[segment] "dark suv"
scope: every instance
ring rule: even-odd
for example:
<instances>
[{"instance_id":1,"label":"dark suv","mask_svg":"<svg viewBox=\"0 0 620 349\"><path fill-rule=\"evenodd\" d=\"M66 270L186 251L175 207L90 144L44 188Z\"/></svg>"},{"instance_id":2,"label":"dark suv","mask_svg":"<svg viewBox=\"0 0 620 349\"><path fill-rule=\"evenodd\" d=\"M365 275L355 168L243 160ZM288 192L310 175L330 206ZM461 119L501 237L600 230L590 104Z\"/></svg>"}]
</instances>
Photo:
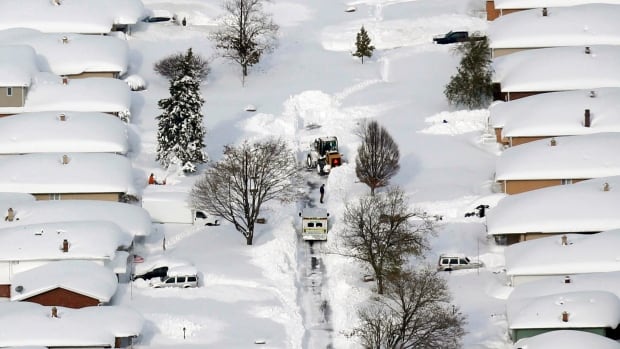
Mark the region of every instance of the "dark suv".
<instances>
[{"instance_id":1,"label":"dark suv","mask_svg":"<svg viewBox=\"0 0 620 349\"><path fill-rule=\"evenodd\" d=\"M468 41L469 40L481 40L485 37L479 36L469 36L469 33L466 31L451 31L446 34L442 36L434 37L433 42L437 44L448 44Z\"/></svg>"}]
</instances>

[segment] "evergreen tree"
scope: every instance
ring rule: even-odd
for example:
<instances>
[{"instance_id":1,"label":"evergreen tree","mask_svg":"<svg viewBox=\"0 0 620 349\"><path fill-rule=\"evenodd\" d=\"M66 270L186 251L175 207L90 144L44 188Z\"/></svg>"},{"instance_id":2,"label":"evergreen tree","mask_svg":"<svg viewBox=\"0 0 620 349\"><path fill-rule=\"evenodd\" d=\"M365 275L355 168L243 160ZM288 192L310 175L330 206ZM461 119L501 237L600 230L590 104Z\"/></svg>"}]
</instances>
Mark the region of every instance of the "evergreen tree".
<instances>
[{"instance_id":1,"label":"evergreen tree","mask_svg":"<svg viewBox=\"0 0 620 349\"><path fill-rule=\"evenodd\" d=\"M375 47L371 45L371 40L367 32L363 26L362 26L359 33L357 33L356 40L356 52L353 53L353 56L361 58L363 65L364 61L364 57L371 57Z\"/></svg>"},{"instance_id":2,"label":"evergreen tree","mask_svg":"<svg viewBox=\"0 0 620 349\"><path fill-rule=\"evenodd\" d=\"M191 48L190 48L181 64L181 73L171 79L169 89L170 97L159 101L158 106L163 111L161 115L157 116L158 124L158 134L157 159L163 166L167 167L174 163L179 163L185 172L194 172L196 163L205 163L207 159L204 150L204 142L205 130L202 124L203 115L201 111L204 101L200 92L200 69L194 66L195 62Z\"/></svg>"},{"instance_id":3,"label":"evergreen tree","mask_svg":"<svg viewBox=\"0 0 620 349\"><path fill-rule=\"evenodd\" d=\"M471 109L487 106L492 97L492 81L491 52L487 36L477 37L480 35L474 35L475 40L469 40L461 45L457 46L457 51L463 55L460 64L457 68L457 74L452 76L444 91L445 95L451 104L462 104Z\"/></svg>"}]
</instances>

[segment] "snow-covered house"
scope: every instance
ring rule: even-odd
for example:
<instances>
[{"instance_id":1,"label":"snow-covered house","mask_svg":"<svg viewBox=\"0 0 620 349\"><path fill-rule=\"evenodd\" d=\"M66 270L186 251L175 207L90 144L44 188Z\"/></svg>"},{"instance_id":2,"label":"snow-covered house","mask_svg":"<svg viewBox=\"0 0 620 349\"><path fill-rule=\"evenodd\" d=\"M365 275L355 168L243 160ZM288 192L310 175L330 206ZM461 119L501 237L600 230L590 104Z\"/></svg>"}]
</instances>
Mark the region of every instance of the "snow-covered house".
<instances>
[{"instance_id":1,"label":"snow-covered house","mask_svg":"<svg viewBox=\"0 0 620 349\"><path fill-rule=\"evenodd\" d=\"M495 93L494 99L509 101L541 93L560 91L584 89L588 90L606 87L620 87L620 46L606 45L578 47L556 47L527 50L495 58L492 64L494 72L493 79Z\"/></svg>"},{"instance_id":2,"label":"snow-covered house","mask_svg":"<svg viewBox=\"0 0 620 349\"><path fill-rule=\"evenodd\" d=\"M129 119L131 103L131 92L129 86L123 81L117 79L101 78L94 77L90 78L74 79L62 78L50 73L37 73L33 78L29 89L24 89L27 93L22 101L22 105L13 106L8 104L0 104L0 115L9 115L27 112L52 111L102 112L116 115L125 121Z\"/></svg>"},{"instance_id":3,"label":"snow-covered house","mask_svg":"<svg viewBox=\"0 0 620 349\"><path fill-rule=\"evenodd\" d=\"M116 224L108 221L91 220L93 221L73 221L24 225L0 229L0 297L10 297L12 293L11 286L20 286L13 283L13 277L18 273L27 271L55 261L68 260L75 260L90 261L111 270L117 274L126 274L127 268L128 250L132 244L134 238ZM24 288L23 291L28 292L33 291Z\"/></svg>"},{"instance_id":4,"label":"snow-covered house","mask_svg":"<svg viewBox=\"0 0 620 349\"><path fill-rule=\"evenodd\" d=\"M507 302L506 311L508 326L511 339L515 342L530 337L557 330L578 330L616 339L620 320L620 300L615 294L604 291L585 291L556 294L528 299L518 299ZM562 348L554 346L552 348Z\"/></svg>"},{"instance_id":5,"label":"snow-covered house","mask_svg":"<svg viewBox=\"0 0 620 349\"><path fill-rule=\"evenodd\" d=\"M529 241L522 242L508 246L505 250L505 260L506 274L511 285L516 286L528 282L551 276L566 276L578 274L597 273L616 271L620 271L620 252L617 247L620 242L620 229L615 229L593 234L566 234L559 236L551 236Z\"/></svg>"},{"instance_id":6,"label":"snow-covered house","mask_svg":"<svg viewBox=\"0 0 620 349\"><path fill-rule=\"evenodd\" d=\"M24 106L28 90L32 83L32 77L39 71L36 61L36 53L31 47L22 45L17 45L13 46L0 46L0 107L5 107L18 108ZM3 113L0 109L0 116Z\"/></svg>"},{"instance_id":7,"label":"snow-covered house","mask_svg":"<svg viewBox=\"0 0 620 349\"><path fill-rule=\"evenodd\" d=\"M23 201L8 203L0 200L0 211L4 215L10 207L14 210L15 218L12 222L0 218L0 228L13 227L32 224L44 224L52 222L95 220L108 221L116 224L125 232L134 237L145 237L150 234L152 226L151 218L146 210L139 206L120 202L93 200L62 200L40 201Z\"/></svg>"},{"instance_id":8,"label":"snow-covered house","mask_svg":"<svg viewBox=\"0 0 620 349\"><path fill-rule=\"evenodd\" d=\"M510 146L513 146L544 138L605 132L620 132L620 88L602 88L591 90L580 90L556 92L535 95L507 102L498 101L489 108L489 124L494 129L497 142Z\"/></svg>"},{"instance_id":9,"label":"snow-covered house","mask_svg":"<svg viewBox=\"0 0 620 349\"><path fill-rule=\"evenodd\" d=\"M116 117L105 113L85 112L34 112L13 115L0 118L0 155L35 153L45 153L56 152L60 153L75 152L90 153L92 152L126 154L129 149L128 133L126 124Z\"/></svg>"},{"instance_id":10,"label":"snow-covered house","mask_svg":"<svg viewBox=\"0 0 620 349\"><path fill-rule=\"evenodd\" d=\"M620 45L620 24L617 20L620 15L620 6L616 5L595 3L568 7L549 8L546 17L540 9L525 10L508 16L503 16L490 23L487 34L489 38L492 57L499 57L507 54L529 49L563 46L576 46L581 47L597 45Z\"/></svg>"},{"instance_id":11,"label":"snow-covered house","mask_svg":"<svg viewBox=\"0 0 620 349\"><path fill-rule=\"evenodd\" d=\"M486 12L488 21L492 21L499 17L524 10L535 9L540 9L541 13L543 8L565 7L576 6L586 4L599 3L619 5L620 4L620 0L486 0Z\"/></svg>"},{"instance_id":12,"label":"snow-covered house","mask_svg":"<svg viewBox=\"0 0 620 349\"><path fill-rule=\"evenodd\" d=\"M0 160L0 173L5 174L0 180L0 192L17 192L33 194L38 200L71 200L75 199L119 201L124 195L136 195L137 191L134 184L133 169L130 160L122 155L106 153L34 153L32 154L3 156Z\"/></svg>"},{"instance_id":13,"label":"snow-covered house","mask_svg":"<svg viewBox=\"0 0 620 349\"><path fill-rule=\"evenodd\" d=\"M128 26L137 23L145 14L144 6L140 0L2 0L0 4L0 30L14 28L28 28L53 33L106 34L113 30L126 30Z\"/></svg>"},{"instance_id":14,"label":"snow-covered house","mask_svg":"<svg viewBox=\"0 0 620 349\"><path fill-rule=\"evenodd\" d=\"M601 349L620 349L620 343L607 337L579 330L556 330L547 332L520 340L514 344L513 349L547 349L551 348L574 349L592 348Z\"/></svg>"},{"instance_id":15,"label":"snow-covered house","mask_svg":"<svg viewBox=\"0 0 620 349\"><path fill-rule=\"evenodd\" d=\"M555 186L507 196L503 198L491 209L486 212L486 224L488 236L494 236L497 242L510 244L551 235L571 233L593 233L620 228L620 216L617 211L620 206L620 177L614 176L583 181L571 185Z\"/></svg>"},{"instance_id":16,"label":"snow-covered house","mask_svg":"<svg viewBox=\"0 0 620 349\"><path fill-rule=\"evenodd\" d=\"M24 301L37 303L42 305L59 306L70 308L80 308L107 304L116 291L118 282L114 270L91 261L81 260L64 260L51 262L13 275L11 282L11 291L10 297L11 301Z\"/></svg>"},{"instance_id":17,"label":"snow-covered house","mask_svg":"<svg viewBox=\"0 0 620 349\"><path fill-rule=\"evenodd\" d=\"M106 77L117 78L127 71L129 50L127 42L114 36L48 33L44 33L31 29L20 28L0 31L0 45L26 45L32 47L37 55L37 63L40 71L51 72L57 75L71 78L92 77Z\"/></svg>"},{"instance_id":18,"label":"snow-covered house","mask_svg":"<svg viewBox=\"0 0 620 349\"><path fill-rule=\"evenodd\" d=\"M509 300L532 298L561 293L589 291L605 291L613 293L620 298L620 271L613 271L611 272L605 272L565 275L550 276L526 282L515 287L509 295Z\"/></svg>"},{"instance_id":19,"label":"snow-covered house","mask_svg":"<svg viewBox=\"0 0 620 349\"><path fill-rule=\"evenodd\" d=\"M501 153L496 162L495 181L500 184L504 193L509 194L515 194L556 185L571 184L588 179L620 175L620 145L620 136L616 133L597 133L586 135L557 137L538 140L507 149Z\"/></svg>"},{"instance_id":20,"label":"snow-covered house","mask_svg":"<svg viewBox=\"0 0 620 349\"><path fill-rule=\"evenodd\" d=\"M0 337L0 347L20 347L41 345L48 348L86 348L93 349L133 347L133 342L141 334L144 324L144 317L133 309L125 306L99 306L76 309L60 307L52 307L26 302L1 302L0 307Z\"/></svg>"}]
</instances>

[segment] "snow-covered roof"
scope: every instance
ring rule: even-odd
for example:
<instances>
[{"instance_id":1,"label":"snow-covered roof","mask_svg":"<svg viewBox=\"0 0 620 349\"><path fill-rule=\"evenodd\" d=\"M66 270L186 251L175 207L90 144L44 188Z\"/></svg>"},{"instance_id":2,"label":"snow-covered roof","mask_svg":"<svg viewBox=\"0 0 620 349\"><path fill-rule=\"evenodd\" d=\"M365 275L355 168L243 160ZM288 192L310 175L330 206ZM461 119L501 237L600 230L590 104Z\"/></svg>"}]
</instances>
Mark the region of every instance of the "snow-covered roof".
<instances>
[{"instance_id":1,"label":"snow-covered roof","mask_svg":"<svg viewBox=\"0 0 620 349\"><path fill-rule=\"evenodd\" d=\"M620 151L620 136L616 133L598 133L594 134L558 137L554 138L556 145L552 147L550 139L542 139L506 149L499 156L496 163L496 180L563 179L586 179L610 176L620 175Z\"/></svg>"},{"instance_id":2,"label":"snow-covered roof","mask_svg":"<svg viewBox=\"0 0 620 349\"><path fill-rule=\"evenodd\" d=\"M593 234L564 234L567 238L567 245L562 245L562 235L551 236L522 242L508 246L505 250L505 258L506 274L510 276L519 275L541 275L578 274L598 272L620 271L620 251L617 246L620 242L620 229L615 229Z\"/></svg>"},{"instance_id":3,"label":"snow-covered roof","mask_svg":"<svg viewBox=\"0 0 620 349\"><path fill-rule=\"evenodd\" d=\"M0 212L5 213L9 207L13 208L17 219L12 222L8 222L0 218L0 228L12 227L31 224L46 224L52 222L81 221L88 220L99 220L112 222L116 224L125 232L133 236L146 236L150 234L152 223L148 212L139 206L118 202L94 200L52 200L48 201L20 202L8 205L0 200Z\"/></svg>"},{"instance_id":4,"label":"snow-covered roof","mask_svg":"<svg viewBox=\"0 0 620 349\"><path fill-rule=\"evenodd\" d=\"M555 330L519 340L514 344L513 348L518 349L546 349L551 348L574 349L592 348L601 349L620 349L620 343L616 341L601 335L584 331L574 330Z\"/></svg>"},{"instance_id":5,"label":"snow-covered roof","mask_svg":"<svg viewBox=\"0 0 620 349\"><path fill-rule=\"evenodd\" d=\"M34 154L14 155L0 157L0 173L4 174L0 179L0 192L19 192L35 194L58 193L126 193L133 194L137 192L134 183L133 171L131 161L123 155L108 153L32 153ZM68 159L68 163L63 163L64 159Z\"/></svg>"},{"instance_id":6,"label":"snow-covered roof","mask_svg":"<svg viewBox=\"0 0 620 349\"><path fill-rule=\"evenodd\" d=\"M108 33L112 28L113 24L134 24L144 16L145 10L140 0L57 0L58 5L51 0L3 0L0 4L0 29L19 28L29 28L47 32L62 33L66 32L90 34Z\"/></svg>"},{"instance_id":7,"label":"snow-covered roof","mask_svg":"<svg viewBox=\"0 0 620 349\"><path fill-rule=\"evenodd\" d=\"M541 329L562 328L566 329L583 328L616 328L620 321L620 301L615 294L603 291L585 291L556 294L528 299L520 299L507 302L507 313L508 327L513 330L518 329ZM568 312L568 321L562 321L562 315L564 311Z\"/></svg>"},{"instance_id":8,"label":"snow-covered roof","mask_svg":"<svg viewBox=\"0 0 620 349\"><path fill-rule=\"evenodd\" d=\"M0 154L9 154L39 153L60 152L105 152L126 154L129 148L129 142L126 124L117 117L106 113L86 112L34 112L32 113L24 113L0 118Z\"/></svg>"},{"instance_id":9,"label":"snow-covered roof","mask_svg":"<svg viewBox=\"0 0 620 349\"><path fill-rule=\"evenodd\" d=\"M25 45L4 45L0 47L0 86L14 87L19 86L30 86L32 82L32 78L39 70L37 66L36 53L32 47Z\"/></svg>"},{"instance_id":10,"label":"snow-covered roof","mask_svg":"<svg viewBox=\"0 0 620 349\"><path fill-rule=\"evenodd\" d=\"M604 132L620 132L620 88L602 88L593 90L596 97L590 97L591 90L579 90L547 93L535 95L508 102L497 103L490 107L490 123L495 127L502 127L502 137L554 136L586 134ZM585 113L586 108L590 110L590 127L584 127Z\"/></svg>"},{"instance_id":11,"label":"snow-covered roof","mask_svg":"<svg viewBox=\"0 0 620 349\"><path fill-rule=\"evenodd\" d=\"M490 23L487 34L490 40L490 47L495 49L500 48L533 48L563 46L620 45L620 24L617 20L620 15L620 7L615 4L603 4L598 3L548 9L548 16L542 16L542 11L538 9L525 10L499 17Z\"/></svg>"},{"instance_id":12,"label":"snow-covered roof","mask_svg":"<svg viewBox=\"0 0 620 349\"><path fill-rule=\"evenodd\" d=\"M616 4L620 4L620 0L494 0L494 5L496 9L524 9L548 7L562 7L575 6L585 4L597 3Z\"/></svg>"},{"instance_id":13,"label":"snow-covered roof","mask_svg":"<svg viewBox=\"0 0 620 349\"><path fill-rule=\"evenodd\" d=\"M51 260L98 260L103 261L113 259L118 248L131 246L132 236L125 232L116 224L108 221L94 220L90 221L72 221L34 224L0 228L0 261ZM65 238L68 242L68 252L63 252L62 247Z\"/></svg>"},{"instance_id":14,"label":"snow-covered roof","mask_svg":"<svg viewBox=\"0 0 620 349\"><path fill-rule=\"evenodd\" d=\"M37 60L40 71L48 71L58 75L80 74L86 72L118 72L122 74L127 70L129 48L126 41L114 36L74 34L68 33L43 33L32 29L19 28L0 31L0 45L14 45L19 44L31 46L38 55Z\"/></svg>"},{"instance_id":15,"label":"snow-covered roof","mask_svg":"<svg viewBox=\"0 0 620 349\"><path fill-rule=\"evenodd\" d=\"M322 218L320 217L325 218L329 215L328 214L327 210L322 208L315 208L307 207L309 208L304 208L301 213L301 216L303 217Z\"/></svg>"},{"instance_id":16,"label":"snow-covered roof","mask_svg":"<svg viewBox=\"0 0 620 349\"><path fill-rule=\"evenodd\" d=\"M514 287L508 299L520 299L537 297L560 293L583 291L594 291L592 290L607 291L613 293L620 298L620 271L614 272L606 272L579 274L567 276L562 275L556 276L552 276L527 282Z\"/></svg>"},{"instance_id":17,"label":"snow-covered roof","mask_svg":"<svg viewBox=\"0 0 620 349\"><path fill-rule=\"evenodd\" d=\"M584 47L558 47L544 48L521 51L495 58L492 63L494 71L494 81L501 83L501 92L558 91L607 87L620 87L620 46L604 45L590 47L590 54L586 54Z\"/></svg>"},{"instance_id":18,"label":"snow-covered roof","mask_svg":"<svg viewBox=\"0 0 620 349\"><path fill-rule=\"evenodd\" d=\"M11 301L17 301L29 298L57 288L61 288L85 295L98 300L103 303L107 303L115 293L118 283L117 278L113 271L105 267L93 262L81 260L68 260L51 262L29 270L17 273L12 276L11 285L14 291L11 292ZM22 286L21 291L15 291L16 286Z\"/></svg>"},{"instance_id":19,"label":"snow-covered roof","mask_svg":"<svg viewBox=\"0 0 620 349\"><path fill-rule=\"evenodd\" d=\"M77 309L57 307L58 318L51 318L51 307L29 302L1 302L0 307L0 326L4 329L0 333L0 347L33 345L75 347L97 345L107 345L114 347L116 337L138 336L141 332L144 324L144 318L133 309L123 306L96 306Z\"/></svg>"},{"instance_id":20,"label":"snow-covered roof","mask_svg":"<svg viewBox=\"0 0 620 349\"><path fill-rule=\"evenodd\" d=\"M601 231L620 228L620 216L617 211L620 206L620 177L614 176L582 181L574 184L554 186L507 196L501 199L496 206L487 211L486 218L487 231L489 235L506 234L518 234L528 232L586 232ZM609 183L610 191L603 191L604 183Z\"/></svg>"},{"instance_id":21,"label":"snow-covered roof","mask_svg":"<svg viewBox=\"0 0 620 349\"><path fill-rule=\"evenodd\" d=\"M61 78L50 73L37 73L27 96L24 107L6 107L0 108L0 113L13 113L47 111L64 111L68 110L85 112L128 113L131 105L131 92L129 86L124 81L110 78L96 78L98 77L75 79L69 79L68 84L64 85Z\"/></svg>"}]
</instances>

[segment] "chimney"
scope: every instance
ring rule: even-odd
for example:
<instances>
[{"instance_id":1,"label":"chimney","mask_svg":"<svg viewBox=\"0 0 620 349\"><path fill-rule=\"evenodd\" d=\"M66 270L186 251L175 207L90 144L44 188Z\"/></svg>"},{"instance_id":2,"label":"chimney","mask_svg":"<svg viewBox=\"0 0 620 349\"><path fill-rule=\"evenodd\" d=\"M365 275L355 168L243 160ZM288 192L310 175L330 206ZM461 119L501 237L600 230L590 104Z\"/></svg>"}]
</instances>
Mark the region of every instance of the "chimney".
<instances>
[{"instance_id":1,"label":"chimney","mask_svg":"<svg viewBox=\"0 0 620 349\"><path fill-rule=\"evenodd\" d=\"M591 120L590 109L585 109L584 116L584 126L586 127L590 127L591 125Z\"/></svg>"},{"instance_id":2,"label":"chimney","mask_svg":"<svg viewBox=\"0 0 620 349\"><path fill-rule=\"evenodd\" d=\"M63 36L62 39L61 38L63 44L67 44L69 41L69 40L67 36Z\"/></svg>"},{"instance_id":3,"label":"chimney","mask_svg":"<svg viewBox=\"0 0 620 349\"><path fill-rule=\"evenodd\" d=\"M542 10L542 16L544 17L548 16L548 11L546 7L543 7Z\"/></svg>"},{"instance_id":4,"label":"chimney","mask_svg":"<svg viewBox=\"0 0 620 349\"><path fill-rule=\"evenodd\" d=\"M593 90L591 90L589 96L592 98L596 97L596 92Z\"/></svg>"},{"instance_id":5,"label":"chimney","mask_svg":"<svg viewBox=\"0 0 620 349\"><path fill-rule=\"evenodd\" d=\"M571 280L570 276L566 275L568 276L565 276L564 281L565 284L570 284L572 280Z\"/></svg>"},{"instance_id":6,"label":"chimney","mask_svg":"<svg viewBox=\"0 0 620 349\"><path fill-rule=\"evenodd\" d=\"M62 250L64 253L68 252L69 248L69 244L67 239L64 239L62 245Z\"/></svg>"},{"instance_id":7,"label":"chimney","mask_svg":"<svg viewBox=\"0 0 620 349\"><path fill-rule=\"evenodd\" d=\"M562 314L562 321L564 322L568 322L569 318L569 313L567 311L563 311Z\"/></svg>"},{"instance_id":8,"label":"chimney","mask_svg":"<svg viewBox=\"0 0 620 349\"><path fill-rule=\"evenodd\" d=\"M62 164L65 165L69 163L70 161L70 157L69 159L68 154L67 156L66 154L62 156Z\"/></svg>"},{"instance_id":9,"label":"chimney","mask_svg":"<svg viewBox=\"0 0 620 349\"><path fill-rule=\"evenodd\" d=\"M69 80L68 77L62 77L62 83L63 85L67 85Z\"/></svg>"},{"instance_id":10,"label":"chimney","mask_svg":"<svg viewBox=\"0 0 620 349\"><path fill-rule=\"evenodd\" d=\"M58 318L58 312L56 307L54 305L51 309L51 317L54 318Z\"/></svg>"},{"instance_id":11,"label":"chimney","mask_svg":"<svg viewBox=\"0 0 620 349\"><path fill-rule=\"evenodd\" d=\"M556 146L557 144L557 142L555 138L551 138L550 143L551 146Z\"/></svg>"},{"instance_id":12,"label":"chimney","mask_svg":"<svg viewBox=\"0 0 620 349\"><path fill-rule=\"evenodd\" d=\"M59 116L59 120L62 121L66 121L66 115L63 113L62 112Z\"/></svg>"},{"instance_id":13,"label":"chimney","mask_svg":"<svg viewBox=\"0 0 620 349\"><path fill-rule=\"evenodd\" d=\"M610 190L610 186L609 183L605 182L603 187L603 191L607 192L608 191Z\"/></svg>"},{"instance_id":14,"label":"chimney","mask_svg":"<svg viewBox=\"0 0 620 349\"><path fill-rule=\"evenodd\" d=\"M566 234L565 236L564 234L561 238L561 245L564 246L568 245L568 242Z\"/></svg>"},{"instance_id":15,"label":"chimney","mask_svg":"<svg viewBox=\"0 0 620 349\"><path fill-rule=\"evenodd\" d=\"M591 52L590 47L586 46L585 48L585 52L586 54L590 54Z\"/></svg>"}]
</instances>

